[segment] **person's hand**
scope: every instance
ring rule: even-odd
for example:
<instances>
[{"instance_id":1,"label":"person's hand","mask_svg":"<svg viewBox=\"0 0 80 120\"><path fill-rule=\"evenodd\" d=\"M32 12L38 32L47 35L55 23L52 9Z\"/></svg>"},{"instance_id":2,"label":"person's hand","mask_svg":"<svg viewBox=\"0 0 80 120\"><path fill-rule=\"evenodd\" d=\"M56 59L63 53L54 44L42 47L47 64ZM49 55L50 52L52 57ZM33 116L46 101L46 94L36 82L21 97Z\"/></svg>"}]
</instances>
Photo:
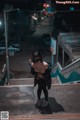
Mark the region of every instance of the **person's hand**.
<instances>
[{"instance_id":1,"label":"person's hand","mask_svg":"<svg viewBox=\"0 0 80 120\"><path fill-rule=\"evenodd\" d=\"M33 60L29 59L29 63L30 62Z\"/></svg>"},{"instance_id":2,"label":"person's hand","mask_svg":"<svg viewBox=\"0 0 80 120\"><path fill-rule=\"evenodd\" d=\"M30 58L29 60L28 60L30 65L31 65L32 61Z\"/></svg>"},{"instance_id":3,"label":"person's hand","mask_svg":"<svg viewBox=\"0 0 80 120\"><path fill-rule=\"evenodd\" d=\"M44 79L44 76L40 73L39 72L37 77L40 78Z\"/></svg>"}]
</instances>

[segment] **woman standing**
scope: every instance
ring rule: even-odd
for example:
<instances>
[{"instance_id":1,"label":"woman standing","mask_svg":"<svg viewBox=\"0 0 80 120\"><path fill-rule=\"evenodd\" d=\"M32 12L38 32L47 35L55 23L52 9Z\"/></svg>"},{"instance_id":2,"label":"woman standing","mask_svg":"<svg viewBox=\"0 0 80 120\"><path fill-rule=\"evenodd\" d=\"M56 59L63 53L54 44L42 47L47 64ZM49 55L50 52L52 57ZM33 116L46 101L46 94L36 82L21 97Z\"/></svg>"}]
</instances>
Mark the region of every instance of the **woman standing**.
<instances>
[{"instance_id":1,"label":"woman standing","mask_svg":"<svg viewBox=\"0 0 80 120\"><path fill-rule=\"evenodd\" d=\"M48 105L48 90L46 89L50 89L51 85L51 79L50 74L49 67L48 63L43 61L42 58L42 57L39 50L37 50L33 52L33 56L31 61L30 59L29 62L31 66L31 72L34 76L34 87L37 83L38 84L37 97L38 99L36 104L37 106L41 106L41 92L43 91L44 92L45 100L44 104L42 106L44 107Z\"/></svg>"}]
</instances>

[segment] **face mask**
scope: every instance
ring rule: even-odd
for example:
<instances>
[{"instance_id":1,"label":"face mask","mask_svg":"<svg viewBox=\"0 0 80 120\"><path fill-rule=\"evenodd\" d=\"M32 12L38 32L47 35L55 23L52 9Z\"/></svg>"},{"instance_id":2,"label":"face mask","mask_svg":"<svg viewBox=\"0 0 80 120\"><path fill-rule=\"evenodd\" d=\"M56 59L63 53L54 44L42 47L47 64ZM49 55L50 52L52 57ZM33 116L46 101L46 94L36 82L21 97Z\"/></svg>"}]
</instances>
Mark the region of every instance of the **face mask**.
<instances>
[{"instance_id":1,"label":"face mask","mask_svg":"<svg viewBox=\"0 0 80 120\"><path fill-rule=\"evenodd\" d=\"M34 60L36 62L38 62L40 60L39 57L35 57Z\"/></svg>"}]
</instances>

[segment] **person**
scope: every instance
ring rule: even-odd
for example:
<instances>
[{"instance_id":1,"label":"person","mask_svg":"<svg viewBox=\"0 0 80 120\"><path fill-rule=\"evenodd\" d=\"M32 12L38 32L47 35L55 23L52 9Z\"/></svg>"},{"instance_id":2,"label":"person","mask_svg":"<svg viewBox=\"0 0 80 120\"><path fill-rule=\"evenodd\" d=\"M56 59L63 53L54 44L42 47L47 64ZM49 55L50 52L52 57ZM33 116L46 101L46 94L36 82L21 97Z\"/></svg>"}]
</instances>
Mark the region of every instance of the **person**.
<instances>
[{"instance_id":1,"label":"person","mask_svg":"<svg viewBox=\"0 0 80 120\"><path fill-rule=\"evenodd\" d=\"M43 61L41 54L39 50L35 50L37 51L34 51L32 57L32 61L30 58L29 62L31 66L31 72L34 76L34 88L38 83L37 95L38 99L36 104L37 106L41 106L41 92L43 91L44 92L45 100L44 104L42 106L44 107L48 105L48 89L52 88L51 87L51 79L49 67L48 63Z\"/></svg>"}]
</instances>

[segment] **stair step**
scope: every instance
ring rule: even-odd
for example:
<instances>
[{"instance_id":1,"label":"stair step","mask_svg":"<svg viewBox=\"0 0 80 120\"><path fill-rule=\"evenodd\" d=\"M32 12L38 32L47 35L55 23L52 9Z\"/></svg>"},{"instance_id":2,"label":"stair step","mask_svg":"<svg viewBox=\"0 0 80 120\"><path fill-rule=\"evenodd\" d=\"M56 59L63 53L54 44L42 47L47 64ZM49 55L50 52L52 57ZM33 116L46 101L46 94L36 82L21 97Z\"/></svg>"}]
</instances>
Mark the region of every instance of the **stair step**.
<instances>
[{"instance_id":1,"label":"stair step","mask_svg":"<svg viewBox=\"0 0 80 120\"><path fill-rule=\"evenodd\" d=\"M33 85L34 83L34 78L17 78L19 79L16 78L14 79L10 79L9 84L10 85ZM58 82L57 78L52 78L52 84L59 84L59 80Z\"/></svg>"},{"instance_id":2,"label":"stair step","mask_svg":"<svg viewBox=\"0 0 80 120\"><path fill-rule=\"evenodd\" d=\"M35 107L35 104L37 100L37 86L33 89L34 88L30 85L13 85L1 86L0 89L0 111L9 111L10 115L10 120L51 120L80 120L80 92L79 94L80 88L80 84L73 84L69 85L53 85L50 91L49 92L49 106L48 106L45 108L40 109ZM44 101L44 97L42 93L41 101Z\"/></svg>"},{"instance_id":3,"label":"stair step","mask_svg":"<svg viewBox=\"0 0 80 120\"><path fill-rule=\"evenodd\" d=\"M56 113L52 114L48 115L49 114L41 115L29 115L31 116L23 115L16 115L18 116L14 115L10 116L10 120L80 120L80 113Z\"/></svg>"},{"instance_id":4,"label":"stair step","mask_svg":"<svg viewBox=\"0 0 80 120\"><path fill-rule=\"evenodd\" d=\"M28 85L26 84L33 85L34 83L34 78L19 78L17 79L12 79L9 81L9 85Z\"/></svg>"}]
</instances>

